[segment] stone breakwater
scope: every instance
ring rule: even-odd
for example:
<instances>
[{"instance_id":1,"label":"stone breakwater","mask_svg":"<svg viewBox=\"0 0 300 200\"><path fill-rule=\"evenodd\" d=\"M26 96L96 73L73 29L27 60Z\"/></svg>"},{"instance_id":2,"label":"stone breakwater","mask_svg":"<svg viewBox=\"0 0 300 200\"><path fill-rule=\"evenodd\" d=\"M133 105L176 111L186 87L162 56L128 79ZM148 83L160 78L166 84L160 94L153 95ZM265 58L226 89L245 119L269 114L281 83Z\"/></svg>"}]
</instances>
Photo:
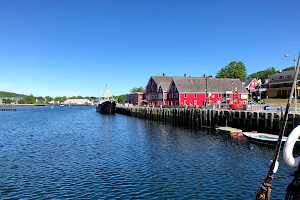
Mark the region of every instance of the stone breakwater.
<instances>
[{"instance_id":1,"label":"stone breakwater","mask_svg":"<svg viewBox=\"0 0 300 200\"><path fill-rule=\"evenodd\" d=\"M127 115L135 117L147 119L155 121L178 124L195 128L200 128L207 127L214 128L220 126L228 126L241 129L244 131L257 131L263 133L267 133L277 135L279 134L281 124L281 120L283 116L281 113L258 111L225 110L198 109L196 108L173 108L139 107L116 107L116 113ZM288 116L288 121L285 136L287 136L294 128L300 124L300 114L289 113Z\"/></svg>"}]
</instances>

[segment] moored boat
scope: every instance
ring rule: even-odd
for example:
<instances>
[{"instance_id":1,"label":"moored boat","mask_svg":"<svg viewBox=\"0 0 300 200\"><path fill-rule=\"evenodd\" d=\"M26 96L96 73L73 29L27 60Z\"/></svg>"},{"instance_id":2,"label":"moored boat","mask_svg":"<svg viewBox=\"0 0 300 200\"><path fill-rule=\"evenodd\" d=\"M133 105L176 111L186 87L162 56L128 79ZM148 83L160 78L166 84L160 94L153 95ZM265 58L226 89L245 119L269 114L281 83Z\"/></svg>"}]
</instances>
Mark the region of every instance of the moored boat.
<instances>
[{"instance_id":1,"label":"moored boat","mask_svg":"<svg viewBox=\"0 0 300 200\"><path fill-rule=\"evenodd\" d=\"M115 113L116 101L114 100L108 100L101 102L97 105L96 106L96 111L102 113L113 114Z\"/></svg>"},{"instance_id":2,"label":"moored boat","mask_svg":"<svg viewBox=\"0 0 300 200\"><path fill-rule=\"evenodd\" d=\"M115 113L116 101L114 99L110 99L109 96L109 86L107 82L106 87L106 98L99 99L99 104L96 105L96 111L102 113L110 114L114 114Z\"/></svg>"},{"instance_id":3,"label":"moored boat","mask_svg":"<svg viewBox=\"0 0 300 200\"><path fill-rule=\"evenodd\" d=\"M251 132L243 132L243 135L249 140L254 142L266 144L271 145L276 145L279 136L270 134L263 133ZM282 139L283 144L287 139L287 137L283 136ZM300 145L300 139L298 139L296 143L297 146Z\"/></svg>"},{"instance_id":4,"label":"moored boat","mask_svg":"<svg viewBox=\"0 0 300 200\"><path fill-rule=\"evenodd\" d=\"M228 134L231 135L232 138L238 138L243 139L245 138L243 134L242 135L242 130L240 129L238 129L230 127L217 127L216 129L218 133L224 134Z\"/></svg>"}]
</instances>

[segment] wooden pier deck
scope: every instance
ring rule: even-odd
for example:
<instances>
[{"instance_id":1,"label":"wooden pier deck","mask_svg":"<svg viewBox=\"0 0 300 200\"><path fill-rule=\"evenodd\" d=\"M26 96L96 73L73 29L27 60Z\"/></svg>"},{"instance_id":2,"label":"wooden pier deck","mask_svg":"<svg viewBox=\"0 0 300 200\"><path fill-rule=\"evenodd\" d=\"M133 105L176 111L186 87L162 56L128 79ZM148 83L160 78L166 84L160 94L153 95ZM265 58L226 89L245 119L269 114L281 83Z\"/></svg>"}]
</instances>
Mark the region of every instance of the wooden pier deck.
<instances>
[{"instance_id":1,"label":"wooden pier deck","mask_svg":"<svg viewBox=\"0 0 300 200\"><path fill-rule=\"evenodd\" d=\"M218 131L226 132L231 134L236 133L240 133L244 132L240 129L229 127L219 127L215 129Z\"/></svg>"},{"instance_id":2,"label":"wooden pier deck","mask_svg":"<svg viewBox=\"0 0 300 200\"><path fill-rule=\"evenodd\" d=\"M283 116L282 114L273 112L257 111L229 110L216 110L210 109L188 108L173 108L151 107L126 107L116 106L116 113L157 121L164 122L164 123L168 122L197 128L208 127L214 128L223 126L226 127L226 126L242 130L243 132L254 131L276 135L280 134L279 133ZM290 113L289 112L288 117L287 127L286 129L285 136L289 135L292 130L300 124L300 114Z\"/></svg>"}]
</instances>

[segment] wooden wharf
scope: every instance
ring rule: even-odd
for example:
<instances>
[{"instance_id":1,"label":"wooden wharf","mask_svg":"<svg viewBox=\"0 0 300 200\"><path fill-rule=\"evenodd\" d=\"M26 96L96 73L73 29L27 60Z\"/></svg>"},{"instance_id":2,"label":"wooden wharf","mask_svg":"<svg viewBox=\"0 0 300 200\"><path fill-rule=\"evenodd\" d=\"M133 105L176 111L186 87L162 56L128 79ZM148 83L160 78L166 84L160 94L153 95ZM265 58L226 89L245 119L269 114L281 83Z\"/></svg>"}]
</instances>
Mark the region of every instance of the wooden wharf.
<instances>
[{"instance_id":1,"label":"wooden wharf","mask_svg":"<svg viewBox=\"0 0 300 200\"><path fill-rule=\"evenodd\" d=\"M234 128L240 129L245 132L246 131L254 131L271 134L278 135L280 130L281 121L283 114L279 113L260 111L227 110L215 109L184 108L173 108L151 107L124 107L116 106L116 113L123 114L135 117L157 121L167 123L168 122L187 126L196 128L209 127L213 128L221 126L228 126ZM289 112L288 117L287 127L286 129L285 136L287 136L294 128L300 124L300 114L290 113Z\"/></svg>"},{"instance_id":2,"label":"wooden wharf","mask_svg":"<svg viewBox=\"0 0 300 200\"><path fill-rule=\"evenodd\" d=\"M6 109L0 108L0 111L16 111L16 109Z\"/></svg>"},{"instance_id":3,"label":"wooden wharf","mask_svg":"<svg viewBox=\"0 0 300 200\"><path fill-rule=\"evenodd\" d=\"M226 132L231 134L236 133L242 133L242 130L240 129L238 129L230 127L219 127L215 129L220 132Z\"/></svg>"}]
</instances>

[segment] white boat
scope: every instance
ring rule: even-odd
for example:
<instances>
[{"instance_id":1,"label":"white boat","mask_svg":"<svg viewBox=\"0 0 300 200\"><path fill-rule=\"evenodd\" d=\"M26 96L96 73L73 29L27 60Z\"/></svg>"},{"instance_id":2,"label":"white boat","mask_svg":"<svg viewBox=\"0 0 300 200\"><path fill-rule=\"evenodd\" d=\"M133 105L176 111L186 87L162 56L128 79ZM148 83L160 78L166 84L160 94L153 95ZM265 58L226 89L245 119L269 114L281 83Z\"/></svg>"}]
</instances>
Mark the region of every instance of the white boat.
<instances>
[{"instance_id":1,"label":"white boat","mask_svg":"<svg viewBox=\"0 0 300 200\"><path fill-rule=\"evenodd\" d=\"M243 132L243 135L248 139L251 141L259 143L267 144L272 145L276 145L279 136L277 135L268 134L264 133L250 132ZM283 144L287 139L287 137L283 136L282 139ZM300 145L300 139L298 139L296 143L296 145Z\"/></svg>"}]
</instances>

